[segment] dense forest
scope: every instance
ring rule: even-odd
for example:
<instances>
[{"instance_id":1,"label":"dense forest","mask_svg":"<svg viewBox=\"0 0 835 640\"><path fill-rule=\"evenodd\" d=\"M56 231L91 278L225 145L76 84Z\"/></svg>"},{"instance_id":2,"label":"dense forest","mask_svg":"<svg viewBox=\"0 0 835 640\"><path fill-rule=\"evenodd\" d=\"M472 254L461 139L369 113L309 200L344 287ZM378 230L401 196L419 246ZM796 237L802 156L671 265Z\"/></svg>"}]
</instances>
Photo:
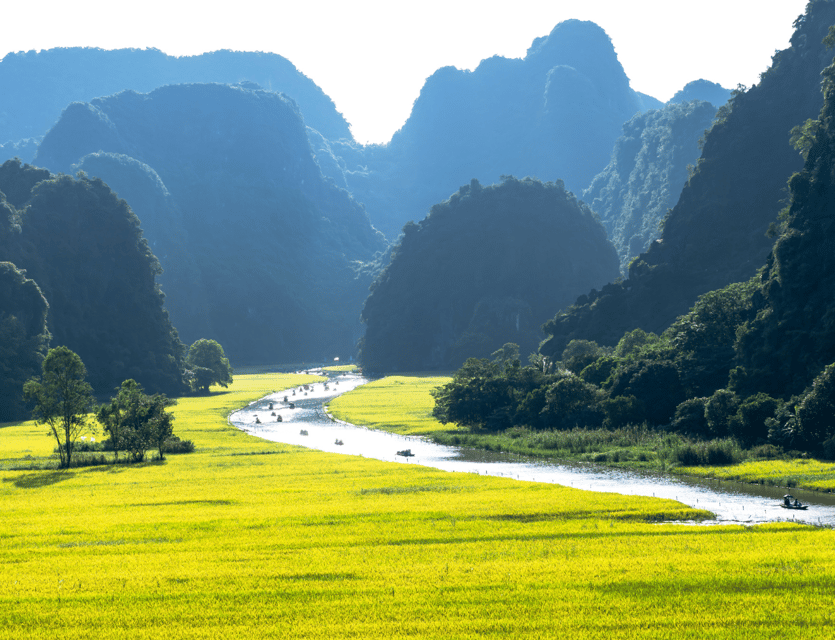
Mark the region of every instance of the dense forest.
<instances>
[{"instance_id":1,"label":"dense forest","mask_svg":"<svg viewBox=\"0 0 835 640\"><path fill-rule=\"evenodd\" d=\"M571 339L591 340L613 347L625 332L637 328L658 334L695 303L698 296L728 284L748 280L764 262L774 240L765 235L787 200L786 180L802 167L802 158L789 142L791 128L817 117L822 105L820 74L832 59L832 53L823 42L829 26L835 22L835 2L817 1L808 4L805 14L797 20L790 48L776 53L770 68L762 74L760 83L745 91L737 91L731 101L722 107L705 139L702 154L677 203L664 220L661 238L630 263L626 279L582 296L571 308L561 311L544 328L550 336L541 353L557 360Z\"/></svg>"},{"instance_id":2,"label":"dense forest","mask_svg":"<svg viewBox=\"0 0 835 640\"><path fill-rule=\"evenodd\" d=\"M142 222L144 233L165 270L160 280L172 319L186 343L203 337L218 340L234 362L289 362L351 356L363 331L358 316L373 275L358 268L387 247L383 236L373 229L361 204L322 175L313 157L298 105L284 95L245 87L214 84L165 86L146 95L128 91L87 103L72 103L41 143L35 163L55 171L83 171L104 180L129 202Z\"/></svg>"},{"instance_id":3,"label":"dense forest","mask_svg":"<svg viewBox=\"0 0 835 640\"><path fill-rule=\"evenodd\" d=\"M418 224L406 224L400 242L394 247L389 265L374 283L361 315L367 326L360 357L365 367L374 371L407 371L458 367L467 357L488 355L511 338L529 351L535 350L543 336L539 328L554 307L569 303L580 291L603 284L617 276L617 257L597 217L559 183L543 183L537 180L506 177L500 184L482 187L476 179L461 188L446 201L432 207L428 216Z\"/></svg>"},{"instance_id":4,"label":"dense forest","mask_svg":"<svg viewBox=\"0 0 835 640\"><path fill-rule=\"evenodd\" d=\"M64 345L77 352L89 367L91 384L100 392L109 391L127 378L134 378L150 390L176 394L184 390L182 375L184 349L163 305L164 297L155 279L161 268L142 235L137 216L101 180L58 175L11 160L0 166L0 194L4 215L0 223L0 258L3 262L3 306L0 316L3 334L1 395L19 393L26 378L39 371L48 343ZM11 410L18 405L3 405Z\"/></svg>"}]
</instances>

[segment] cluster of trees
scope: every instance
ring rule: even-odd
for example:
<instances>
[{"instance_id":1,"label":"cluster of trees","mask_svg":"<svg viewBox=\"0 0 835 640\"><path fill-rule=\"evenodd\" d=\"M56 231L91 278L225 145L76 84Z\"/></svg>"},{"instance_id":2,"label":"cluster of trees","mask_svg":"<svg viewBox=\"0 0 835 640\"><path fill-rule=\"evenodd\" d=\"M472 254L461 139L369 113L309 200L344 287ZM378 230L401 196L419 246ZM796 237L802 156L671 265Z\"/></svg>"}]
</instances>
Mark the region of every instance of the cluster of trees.
<instances>
[{"instance_id":1,"label":"cluster of trees","mask_svg":"<svg viewBox=\"0 0 835 640\"><path fill-rule=\"evenodd\" d=\"M143 461L149 449L157 449L159 460L164 460L166 450L174 446L181 451L194 449L191 443L172 444L177 439L173 432L174 416L166 410L176 402L161 393L146 394L141 384L132 379L123 380L111 402L95 407L93 387L87 381L87 368L77 354L64 345L48 350L40 365L41 375L30 379L23 387L22 397L33 405L32 417L49 428L49 433L55 438L62 468L70 467L79 436L87 430L89 417L93 414L109 438L103 443L106 448L113 451L117 463L121 452L126 452L134 463ZM221 347L215 340L201 339L190 346L187 357L185 377L195 393L209 393L209 385L218 384L226 388L232 381L232 368Z\"/></svg>"},{"instance_id":2,"label":"cluster of trees","mask_svg":"<svg viewBox=\"0 0 835 640\"><path fill-rule=\"evenodd\" d=\"M507 175L500 184L484 187L476 180L462 187L446 201L434 206L423 222L404 226L404 235L392 251L390 263L373 284L361 316L367 327L359 358L368 371L400 371L455 368L469 356L487 356L511 337L529 351L535 349L543 336L539 328L555 306L569 303L579 292L618 277L617 256L597 217L559 183L544 183L528 177L522 181Z\"/></svg>"},{"instance_id":3,"label":"cluster of trees","mask_svg":"<svg viewBox=\"0 0 835 640\"><path fill-rule=\"evenodd\" d=\"M824 71L824 105L807 144L800 144L807 160L803 169L789 180L791 202L772 231L779 235L764 267L752 279L701 295L689 312L679 317L660 336L637 328L622 335L616 346L602 346L592 340L572 339L557 359L539 352L525 368L509 347L496 354L494 360L469 360L449 384L436 392L436 417L476 428L504 429L520 425L541 429L563 429L575 427L613 427L644 422L703 438L731 436L748 445L765 442L835 458L835 386L835 258L831 198L835 185L835 63ZM835 46L835 27L825 41Z\"/></svg>"},{"instance_id":4,"label":"cluster of trees","mask_svg":"<svg viewBox=\"0 0 835 640\"><path fill-rule=\"evenodd\" d=\"M86 381L87 371L80 357L63 345L50 350L42 362L42 375L27 382L24 387L25 397L34 403L33 416L38 422L47 425L56 442L62 468L70 468L79 436L86 431L88 418L94 410L93 387ZM117 396L108 404L98 407L94 413L109 437L108 442L113 451L117 462L119 451L128 451L134 463L144 460L147 450L153 448L158 450L160 460L164 459L166 442L172 438L174 417L165 410L173 403L163 394L147 395L136 381L130 379L123 382Z\"/></svg>"}]
</instances>

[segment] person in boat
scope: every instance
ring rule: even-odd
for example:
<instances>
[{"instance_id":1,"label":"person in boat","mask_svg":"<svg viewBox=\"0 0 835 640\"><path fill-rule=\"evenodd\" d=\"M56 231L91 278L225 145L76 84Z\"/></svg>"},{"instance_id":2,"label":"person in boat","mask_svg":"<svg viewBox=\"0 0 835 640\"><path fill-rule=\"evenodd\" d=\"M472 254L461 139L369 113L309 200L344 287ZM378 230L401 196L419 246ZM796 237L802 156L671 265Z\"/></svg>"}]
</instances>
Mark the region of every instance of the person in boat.
<instances>
[{"instance_id":1,"label":"person in boat","mask_svg":"<svg viewBox=\"0 0 835 640\"><path fill-rule=\"evenodd\" d=\"M799 502L799 500L795 498L794 501L793 506L798 508L803 505Z\"/></svg>"},{"instance_id":2,"label":"person in boat","mask_svg":"<svg viewBox=\"0 0 835 640\"><path fill-rule=\"evenodd\" d=\"M791 499L792 501L792 496L790 495L785 495L784 498L784 505L788 507L792 507Z\"/></svg>"}]
</instances>

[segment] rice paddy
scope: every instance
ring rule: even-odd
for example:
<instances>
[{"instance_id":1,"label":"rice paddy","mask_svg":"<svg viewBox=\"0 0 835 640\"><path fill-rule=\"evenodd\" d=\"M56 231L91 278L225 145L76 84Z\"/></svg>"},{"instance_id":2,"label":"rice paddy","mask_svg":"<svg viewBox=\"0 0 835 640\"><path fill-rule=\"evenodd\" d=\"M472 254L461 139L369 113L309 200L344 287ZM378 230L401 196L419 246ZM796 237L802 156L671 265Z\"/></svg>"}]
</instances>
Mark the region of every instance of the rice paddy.
<instances>
[{"instance_id":1,"label":"rice paddy","mask_svg":"<svg viewBox=\"0 0 835 640\"><path fill-rule=\"evenodd\" d=\"M354 458L266 442L232 428L225 420L230 411L277 389L299 385L300 377L261 374L235 377L234 384L205 398L185 398L175 408L175 433L197 445L194 453L136 465L109 465L60 471L14 468L28 456L38 464L53 450L43 428L27 423L0 427L0 508L0 638L552 638L828 638L831 634L835 560L833 531L785 523L755 527L707 527L658 523L671 520L698 520L704 513L668 500L583 492L576 489Z\"/></svg>"},{"instance_id":2,"label":"rice paddy","mask_svg":"<svg viewBox=\"0 0 835 640\"><path fill-rule=\"evenodd\" d=\"M439 431L455 430L455 425L443 425L431 416L435 401L429 391L451 381L451 377L397 376L388 376L381 379L375 380L333 400L329 405L329 412L336 418L358 425L405 435L419 435Z\"/></svg>"},{"instance_id":3,"label":"rice paddy","mask_svg":"<svg viewBox=\"0 0 835 640\"><path fill-rule=\"evenodd\" d=\"M830 492L835 491L835 463L803 458L797 458L792 460L765 460L746 462L735 465L725 466L693 467L679 468L679 472L695 476L786 487L793 487Z\"/></svg>"}]
</instances>

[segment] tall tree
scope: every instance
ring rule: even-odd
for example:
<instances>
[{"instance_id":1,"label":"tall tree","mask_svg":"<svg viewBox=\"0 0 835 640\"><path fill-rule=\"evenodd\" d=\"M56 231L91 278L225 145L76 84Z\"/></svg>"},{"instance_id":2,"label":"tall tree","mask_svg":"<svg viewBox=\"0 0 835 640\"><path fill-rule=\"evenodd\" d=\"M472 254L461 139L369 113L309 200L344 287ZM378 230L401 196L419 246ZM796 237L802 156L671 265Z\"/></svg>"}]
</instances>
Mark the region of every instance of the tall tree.
<instances>
[{"instance_id":1,"label":"tall tree","mask_svg":"<svg viewBox=\"0 0 835 640\"><path fill-rule=\"evenodd\" d=\"M217 384L226 387L232 382L232 366L226 357L222 346L214 340L208 339L200 339L190 346L186 360L186 365L191 373L190 384L193 390L199 393L208 393L210 385Z\"/></svg>"},{"instance_id":2,"label":"tall tree","mask_svg":"<svg viewBox=\"0 0 835 640\"><path fill-rule=\"evenodd\" d=\"M65 346L60 346L50 350L43 362L41 380L33 379L26 383L24 387L25 398L36 401L33 416L37 422L49 426L49 434L55 438L58 445L61 468L69 468L75 443L85 427L87 415L92 410L93 398L91 385L85 381L87 371L80 357Z\"/></svg>"}]
</instances>

